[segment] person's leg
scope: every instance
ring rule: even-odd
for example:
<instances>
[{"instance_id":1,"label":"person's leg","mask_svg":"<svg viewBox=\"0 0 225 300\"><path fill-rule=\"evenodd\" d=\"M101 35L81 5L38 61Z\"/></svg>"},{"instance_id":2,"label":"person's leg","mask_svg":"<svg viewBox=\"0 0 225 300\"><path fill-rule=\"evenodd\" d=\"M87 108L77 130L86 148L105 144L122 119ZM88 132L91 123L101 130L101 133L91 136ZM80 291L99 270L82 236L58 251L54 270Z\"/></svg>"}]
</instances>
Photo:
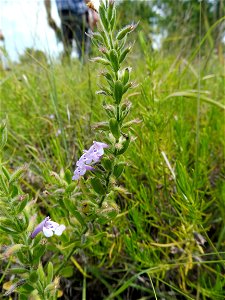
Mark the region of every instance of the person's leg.
<instances>
[{"instance_id":1,"label":"person's leg","mask_svg":"<svg viewBox=\"0 0 225 300\"><path fill-rule=\"evenodd\" d=\"M62 11L60 14L61 24L62 34L62 38L64 51L63 56L62 58L63 62L68 61L70 61L70 58L72 50L73 31L71 18L69 11Z\"/></svg>"},{"instance_id":2,"label":"person's leg","mask_svg":"<svg viewBox=\"0 0 225 300\"><path fill-rule=\"evenodd\" d=\"M74 38L76 42L78 55L78 56L81 61L81 58L85 55L89 53L88 40L88 38L85 32L88 32L88 28L86 19L86 15L82 15L78 16L74 15L73 26Z\"/></svg>"}]
</instances>

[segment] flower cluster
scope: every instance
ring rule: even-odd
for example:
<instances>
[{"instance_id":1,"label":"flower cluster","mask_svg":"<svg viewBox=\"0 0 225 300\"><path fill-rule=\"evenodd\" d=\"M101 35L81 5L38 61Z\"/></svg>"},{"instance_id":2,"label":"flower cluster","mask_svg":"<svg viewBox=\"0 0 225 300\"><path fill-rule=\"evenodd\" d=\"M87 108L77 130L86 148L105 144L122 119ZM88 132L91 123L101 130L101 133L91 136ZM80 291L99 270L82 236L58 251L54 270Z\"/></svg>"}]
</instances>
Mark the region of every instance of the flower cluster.
<instances>
[{"instance_id":1,"label":"flower cluster","mask_svg":"<svg viewBox=\"0 0 225 300\"><path fill-rule=\"evenodd\" d=\"M37 226L31 234L30 238L31 236L32 240L39 232L43 231L43 232L46 237L50 237L53 236L53 232L54 233L59 236L62 234L66 227L64 226L66 225L60 225L57 223L53 221L51 221L50 217L47 217L38 225Z\"/></svg>"},{"instance_id":2,"label":"flower cluster","mask_svg":"<svg viewBox=\"0 0 225 300\"><path fill-rule=\"evenodd\" d=\"M98 162L100 160L104 153L104 148L108 148L108 145L104 143L94 141L92 146L88 149L90 150L84 150L84 153L77 162L76 165L77 167L74 172L74 176L72 178L73 180L77 180L86 173L87 170L94 170L94 169L90 164Z\"/></svg>"}]
</instances>

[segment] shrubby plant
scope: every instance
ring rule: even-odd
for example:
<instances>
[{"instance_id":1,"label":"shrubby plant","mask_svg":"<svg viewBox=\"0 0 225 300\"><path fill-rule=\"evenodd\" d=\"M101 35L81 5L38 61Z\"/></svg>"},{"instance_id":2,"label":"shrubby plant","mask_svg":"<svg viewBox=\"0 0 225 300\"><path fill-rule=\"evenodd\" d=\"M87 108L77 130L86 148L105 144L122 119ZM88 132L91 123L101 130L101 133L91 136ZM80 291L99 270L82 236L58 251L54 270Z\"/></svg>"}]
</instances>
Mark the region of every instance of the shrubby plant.
<instances>
[{"instance_id":1,"label":"shrubby plant","mask_svg":"<svg viewBox=\"0 0 225 300\"><path fill-rule=\"evenodd\" d=\"M38 212L42 216L39 224L34 212L41 208L30 196L24 193L20 183L22 177L29 167L28 165L21 167L13 173L7 169L6 164L1 159L0 180L0 216L1 222L0 229L5 245L1 250L1 257L5 270L5 276L10 274L10 281L5 296L9 295L16 291L20 295L20 299L27 299L28 294L37 299L56 299L59 292L59 276L70 276L71 270L69 261L73 262L86 277L85 270L72 257L76 250L86 248L93 235L96 244L104 235L102 228L116 217L120 210L115 200L117 193L120 189L117 185L117 180L122 174L127 162L123 158L132 140L131 126L140 121L136 120L126 121L132 106L130 101L123 99L128 90L136 86L130 79L131 75L131 67L124 66L125 59L133 47L126 44L127 35L133 31L137 25L132 24L122 28L119 32L115 32L116 12L114 1L102 2L99 8L100 24L99 32L91 32L90 37L99 50L100 56L91 59L91 61L103 65L104 69L101 73L103 81L97 94L104 96L103 107L107 117L106 121L98 123L93 126L97 141L93 142L89 149L84 152L76 163L76 167L73 176L69 169L62 174L50 172L55 184L48 187L44 193L47 202L52 203L43 209L44 213ZM4 123L0 129L1 137L1 152L7 142L7 130ZM47 239L43 238L43 233L46 238L52 237L53 244L49 243ZM49 214L54 221L50 220Z\"/></svg>"}]
</instances>

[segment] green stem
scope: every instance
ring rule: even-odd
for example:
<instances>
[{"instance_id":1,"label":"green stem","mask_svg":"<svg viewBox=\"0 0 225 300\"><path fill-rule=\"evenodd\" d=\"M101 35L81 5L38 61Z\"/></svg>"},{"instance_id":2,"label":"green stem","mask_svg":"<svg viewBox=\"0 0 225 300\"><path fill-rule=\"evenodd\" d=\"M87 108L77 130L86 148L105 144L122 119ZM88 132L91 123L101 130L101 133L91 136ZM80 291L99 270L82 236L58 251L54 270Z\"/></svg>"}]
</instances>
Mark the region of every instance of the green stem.
<instances>
[{"instance_id":1,"label":"green stem","mask_svg":"<svg viewBox=\"0 0 225 300\"><path fill-rule=\"evenodd\" d=\"M116 106L116 117L118 124L120 121L120 108L118 103Z\"/></svg>"},{"instance_id":2,"label":"green stem","mask_svg":"<svg viewBox=\"0 0 225 300\"><path fill-rule=\"evenodd\" d=\"M83 276L83 280L82 295L82 300L86 300L86 276ZM84 270L85 274L86 273L86 269L87 269L85 265Z\"/></svg>"}]
</instances>

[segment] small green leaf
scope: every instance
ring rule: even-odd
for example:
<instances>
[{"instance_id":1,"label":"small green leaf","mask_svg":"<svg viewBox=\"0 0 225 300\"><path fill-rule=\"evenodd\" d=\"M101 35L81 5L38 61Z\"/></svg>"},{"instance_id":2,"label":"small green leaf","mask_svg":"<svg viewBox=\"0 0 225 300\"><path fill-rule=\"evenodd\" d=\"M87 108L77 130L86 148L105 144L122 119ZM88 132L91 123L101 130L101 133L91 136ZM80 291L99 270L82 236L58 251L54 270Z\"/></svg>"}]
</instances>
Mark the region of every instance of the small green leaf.
<instances>
[{"instance_id":1,"label":"small green leaf","mask_svg":"<svg viewBox=\"0 0 225 300\"><path fill-rule=\"evenodd\" d=\"M124 169L125 163L121 162L122 163L117 163L119 164L115 165L113 175L117 178L119 178L121 175Z\"/></svg>"},{"instance_id":2,"label":"small green leaf","mask_svg":"<svg viewBox=\"0 0 225 300\"><path fill-rule=\"evenodd\" d=\"M27 170L27 165L25 165L19 168L12 174L9 182L12 183L19 180L22 176Z\"/></svg>"},{"instance_id":3,"label":"small green leaf","mask_svg":"<svg viewBox=\"0 0 225 300\"><path fill-rule=\"evenodd\" d=\"M42 263L39 263L39 265L37 271L39 281L44 285L45 285L46 281L46 276L43 269Z\"/></svg>"},{"instance_id":4,"label":"small green leaf","mask_svg":"<svg viewBox=\"0 0 225 300\"><path fill-rule=\"evenodd\" d=\"M103 158L101 161L102 164L106 171L111 171L112 167L112 160L111 160L107 158Z\"/></svg>"},{"instance_id":5,"label":"small green leaf","mask_svg":"<svg viewBox=\"0 0 225 300\"><path fill-rule=\"evenodd\" d=\"M14 230L12 230L12 229L1 224L0 227L0 231L5 232L9 234L18 234L18 232Z\"/></svg>"},{"instance_id":6,"label":"small green leaf","mask_svg":"<svg viewBox=\"0 0 225 300\"><path fill-rule=\"evenodd\" d=\"M30 271L28 269L22 268L12 268L7 271L11 274L22 274L27 273Z\"/></svg>"},{"instance_id":7,"label":"small green leaf","mask_svg":"<svg viewBox=\"0 0 225 300\"><path fill-rule=\"evenodd\" d=\"M18 187L16 185L12 184L10 184L10 189L11 197L14 198L17 196L18 196L19 192Z\"/></svg>"},{"instance_id":8,"label":"small green leaf","mask_svg":"<svg viewBox=\"0 0 225 300\"><path fill-rule=\"evenodd\" d=\"M105 9L103 5L100 5L99 10L99 12L100 20L104 28L105 28L106 32L108 31L109 25L106 15L106 13Z\"/></svg>"},{"instance_id":9,"label":"small green leaf","mask_svg":"<svg viewBox=\"0 0 225 300\"><path fill-rule=\"evenodd\" d=\"M8 181L10 180L10 174L7 169L3 166L2 165L2 170L4 174Z\"/></svg>"},{"instance_id":10,"label":"small green leaf","mask_svg":"<svg viewBox=\"0 0 225 300\"><path fill-rule=\"evenodd\" d=\"M4 121L0 126L0 150L2 150L5 146L7 142L7 129L6 124Z\"/></svg>"},{"instance_id":11,"label":"small green leaf","mask_svg":"<svg viewBox=\"0 0 225 300\"><path fill-rule=\"evenodd\" d=\"M118 105L120 103L122 98L123 92L123 85L121 81L119 80L118 79L115 83L114 88L114 95L115 101Z\"/></svg>"},{"instance_id":12,"label":"small green leaf","mask_svg":"<svg viewBox=\"0 0 225 300\"><path fill-rule=\"evenodd\" d=\"M22 200L20 202L17 206L16 209L16 214L17 214L21 213L27 204L29 197L27 194L26 197Z\"/></svg>"},{"instance_id":13,"label":"small green leaf","mask_svg":"<svg viewBox=\"0 0 225 300\"><path fill-rule=\"evenodd\" d=\"M7 184L5 176L2 174L0 174L0 189L3 190L6 195L8 195L9 191L8 184Z\"/></svg>"},{"instance_id":14,"label":"small green leaf","mask_svg":"<svg viewBox=\"0 0 225 300\"><path fill-rule=\"evenodd\" d=\"M130 44L128 47L124 49L122 53L120 54L119 59L119 63L122 63L125 59L128 53L131 51L132 47Z\"/></svg>"},{"instance_id":15,"label":"small green leaf","mask_svg":"<svg viewBox=\"0 0 225 300\"><path fill-rule=\"evenodd\" d=\"M33 241L33 248L35 248L39 243L42 238L41 234L39 235L38 235L34 238L36 239L31 239L29 240Z\"/></svg>"},{"instance_id":16,"label":"small green leaf","mask_svg":"<svg viewBox=\"0 0 225 300\"><path fill-rule=\"evenodd\" d=\"M113 50L110 50L109 56L111 64L115 72L117 72L118 71L120 66L119 65L118 57L117 53L115 49L111 49Z\"/></svg>"},{"instance_id":17,"label":"small green leaf","mask_svg":"<svg viewBox=\"0 0 225 300\"><path fill-rule=\"evenodd\" d=\"M86 227L86 224L82 216L76 209L74 205L70 199L66 198L62 200L64 201L63 202L65 206L69 212L71 214L76 218L83 227Z\"/></svg>"},{"instance_id":18,"label":"small green leaf","mask_svg":"<svg viewBox=\"0 0 225 300\"><path fill-rule=\"evenodd\" d=\"M67 169L64 176L65 176L65 179L68 184L70 184L72 182L72 178L71 171L68 169Z\"/></svg>"},{"instance_id":19,"label":"small green leaf","mask_svg":"<svg viewBox=\"0 0 225 300\"><path fill-rule=\"evenodd\" d=\"M38 263L40 259L43 255L44 254L46 249L45 245L40 244L36 246L33 251L33 263Z\"/></svg>"},{"instance_id":20,"label":"small green leaf","mask_svg":"<svg viewBox=\"0 0 225 300\"><path fill-rule=\"evenodd\" d=\"M110 129L114 137L118 140L120 136L120 129L119 124L115 118L111 118L109 121L109 123Z\"/></svg>"},{"instance_id":21,"label":"small green leaf","mask_svg":"<svg viewBox=\"0 0 225 300\"><path fill-rule=\"evenodd\" d=\"M68 267L64 267L60 272L60 276L67 278L73 277L72 276L74 272L74 270L73 266L66 266Z\"/></svg>"},{"instance_id":22,"label":"small green leaf","mask_svg":"<svg viewBox=\"0 0 225 300\"><path fill-rule=\"evenodd\" d=\"M65 193L72 193L76 187L78 185L74 182L70 183L72 184L69 184L65 190Z\"/></svg>"},{"instance_id":23,"label":"small green leaf","mask_svg":"<svg viewBox=\"0 0 225 300\"><path fill-rule=\"evenodd\" d=\"M31 271L29 278L30 282L34 283L37 282L38 278L38 276L37 271L33 271L32 273Z\"/></svg>"},{"instance_id":24,"label":"small green leaf","mask_svg":"<svg viewBox=\"0 0 225 300\"><path fill-rule=\"evenodd\" d=\"M54 270L52 262L51 261L48 263L47 270L47 284L50 284L52 282L54 274Z\"/></svg>"},{"instance_id":25,"label":"small green leaf","mask_svg":"<svg viewBox=\"0 0 225 300\"><path fill-rule=\"evenodd\" d=\"M111 21L113 14L115 10L114 3L113 1L110 1L108 6L107 15L108 20Z\"/></svg>"},{"instance_id":26,"label":"small green leaf","mask_svg":"<svg viewBox=\"0 0 225 300\"><path fill-rule=\"evenodd\" d=\"M91 184L95 192L101 195L105 195L106 191L106 190L101 182L99 178L92 178L91 180Z\"/></svg>"},{"instance_id":27,"label":"small green leaf","mask_svg":"<svg viewBox=\"0 0 225 300\"><path fill-rule=\"evenodd\" d=\"M116 19L116 9L114 8L113 10L112 17L110 21L110 26L112 31L114 27L116 22L115 23Z\"/></svg>"}]
</instances>

